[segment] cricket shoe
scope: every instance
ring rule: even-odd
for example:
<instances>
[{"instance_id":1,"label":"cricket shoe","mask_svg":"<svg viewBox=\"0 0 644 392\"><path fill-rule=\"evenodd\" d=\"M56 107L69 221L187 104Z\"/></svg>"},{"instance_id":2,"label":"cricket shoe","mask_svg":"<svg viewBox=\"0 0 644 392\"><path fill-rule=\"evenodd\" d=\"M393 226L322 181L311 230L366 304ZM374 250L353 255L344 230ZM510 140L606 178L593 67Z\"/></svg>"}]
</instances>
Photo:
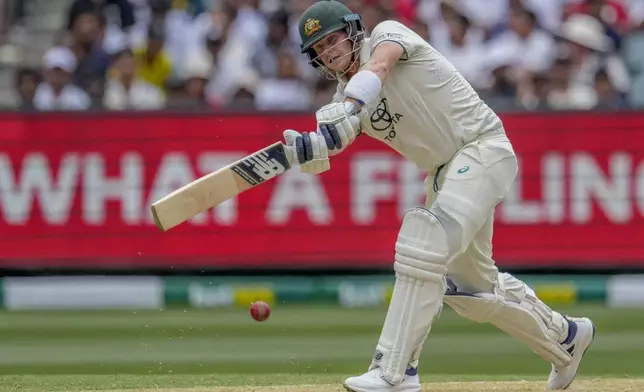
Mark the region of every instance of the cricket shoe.
<instances>
[{"instance_id":1,"label":"cricket shoe","mask_svg":"<svg viewBox=\"0 0 644 392\"><path fill-rule=\"evenodd\" d=\"M346 390L350 392L421 392L421 387L417 369L415 368L409 368L406 372L402 382L393 386L383 378L382 371L380 368L376 368L360 376L347 378L343 385Z\"/></svg>"},{"instance_id":2,"label":"cricket shoe","mask_svg":"<svg viewBox=\"0 0 644 392\"><path fill-rule=\"evenodd\" d=\"M548 381L548 389L553 390L567 389L576 377L582 359L585 353L593 341L595 334L595 327L591 320L587 318L568 318L569 324L569 338L561 344L571 356L573 361L567 366L558 368L553 365Z\"/></svg>"}]
</instances>

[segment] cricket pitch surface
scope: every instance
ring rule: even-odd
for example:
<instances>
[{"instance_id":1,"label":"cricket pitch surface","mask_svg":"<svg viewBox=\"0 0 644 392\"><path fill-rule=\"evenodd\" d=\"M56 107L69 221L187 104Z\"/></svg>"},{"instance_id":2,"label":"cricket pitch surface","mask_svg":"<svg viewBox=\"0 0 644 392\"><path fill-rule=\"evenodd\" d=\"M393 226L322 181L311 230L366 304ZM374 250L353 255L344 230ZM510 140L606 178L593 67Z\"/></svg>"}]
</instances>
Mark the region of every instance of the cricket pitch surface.
<instances>
[{"instance_id":1,"label":"cricket pitch surface","mask_svg":"<svg viewBox=\"0 0 644 392\"><path fill-rule=\"evenodd\" d=\"M488 381L480 382L449 382L443 383L435 382L422 384L422 391L429 392L488 392L511 391L528 392L547 391L543 381L504 381L498 382ZM291 386L241 387L160 389L144 389L112 390L106 392L250 392L347 392L342 386L334 385L289 385ZM630 391L644 391L644 380L612 379L600 379L596 380L582 380L572 385L567 391L583 391L588 392L597 391L607 392Z\"/></svg>"},{"instance_id":2,"label":"cricket pitch surface","mask_svg":"<svg viewBox=\"0 0 644 392\"><path fill-rule=\"evenodd\" d=\"M306 383L307 375L303 375L265 374L260 382L275 384L271 385L253 385L254 380L246 381L240 378L235 381L214 376L204 379L197 376L179 375L173 381L182 387L165 387L162 376L156 383L153 376L127 376L125 381L121 376L68 376L62 377L40 376L18 376L0 377L0 390L8 392L167 392L346 392L339 382L334 381L344 376L340 375L312 376L313 383ZM483 381L439 381L437 376L435 380L422 384L422 392L491 392L510 391L527 392L546 391L546 380L524 380L498 381L490 379ZM588 378L575 381L567 391L592 392L644 391L644 379L614 378ZM283 385L277 384L280 380L285 381ZM245 385L229 385L237 382ZM473 375L466 379L476 379ZM484 376L478 376L482 379L489 378ZM455 379L449 375L446 379ZM199 386L202 382L207 385ZM186 386L191 384L196 386Z\"/></svg>"}]
</instances>

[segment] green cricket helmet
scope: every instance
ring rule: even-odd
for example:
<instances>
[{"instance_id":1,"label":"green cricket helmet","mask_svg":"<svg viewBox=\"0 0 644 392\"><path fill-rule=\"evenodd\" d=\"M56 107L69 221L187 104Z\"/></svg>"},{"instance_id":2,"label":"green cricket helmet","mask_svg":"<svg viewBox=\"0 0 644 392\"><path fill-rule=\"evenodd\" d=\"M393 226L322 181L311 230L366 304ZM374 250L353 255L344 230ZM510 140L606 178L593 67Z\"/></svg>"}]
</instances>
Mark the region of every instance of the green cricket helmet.
<instances>
[{"instance_id":1,"label":"green cricket helmet","mask_svg":"<svg viewBox=\"0 0 644 392\"><path fill-rule=\"evenodd\" d=\"M321 0L310 6L301 16L298 24L301 41L301 52L308 55L310 64L317 68L323 66L322 62L319 60L319 56L313 48L316 43L329 34L343 30L347 30L348 38L354 42L352 54L358 51L364 37L364 27L360 15L352 12L347 6L335 0Z\"/></svg>"}]
</instances>

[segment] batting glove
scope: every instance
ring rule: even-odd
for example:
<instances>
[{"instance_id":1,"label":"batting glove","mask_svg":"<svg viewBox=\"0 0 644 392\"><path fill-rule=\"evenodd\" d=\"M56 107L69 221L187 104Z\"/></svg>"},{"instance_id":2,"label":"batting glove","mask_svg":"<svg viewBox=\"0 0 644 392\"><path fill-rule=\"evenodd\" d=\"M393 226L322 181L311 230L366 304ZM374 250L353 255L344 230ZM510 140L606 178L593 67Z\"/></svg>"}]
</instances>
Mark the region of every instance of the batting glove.
<instances>
[{"instance_id":1,"label":"batting glove","mask_svg":"<svg viewBox=\"0 0 644 392\"><path fill-rule=\"evenodd\" d=\"M283 134L286 144L286 149L289 161L300 166L300 170L305 173L312 174L320 174L330 169L329 155L329 151L322 135L314 132L305 132L301 134L293 130L285 130Z\"/></svg>"},{"instance_id":2,"label":"batting glove","mask_svg":"<svg viewBox=\"0 0 644 392\"><path fill-rule=\"evenodd\" d=\"M319 132L324 138L326 145L330 151L330 155L334 155L341 151L354 141L360 132L360 119L354 115L356 110L355 104L348 102L342 102L338 103L332 103L324 106L316 112L316 118L318 125Z\"/></svg>"}]
</instances>

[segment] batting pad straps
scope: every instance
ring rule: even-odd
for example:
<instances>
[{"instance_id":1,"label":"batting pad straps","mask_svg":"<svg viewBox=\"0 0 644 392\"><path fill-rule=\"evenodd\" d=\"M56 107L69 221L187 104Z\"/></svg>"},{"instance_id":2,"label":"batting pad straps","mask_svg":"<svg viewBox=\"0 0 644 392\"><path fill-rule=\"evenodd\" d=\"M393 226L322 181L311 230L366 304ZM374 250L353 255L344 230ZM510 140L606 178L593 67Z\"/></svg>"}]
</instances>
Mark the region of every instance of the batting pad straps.
<instances>
[{"instance_id":1,"label":"batting pad straps","mask_svg":"<svg viewBox=\"0 0 644 392\"><path fill-rule=\"evenodd\" d=\"M554 312L534 295L534 291L517 279L508 274L499 274L499 289L494 293L476 293L472 294L453 291L447 291L444 300L456 313L473 321L483 323L489 322L510 335L522 341L543 359L559 367L567 366L571 361L571 356L559 343L565 334L567 322L559 313Z\"/></svg>"},{"instance_id":2,"label":"batting pad straps","mask_svg":"<svg viewBox=\"0 0 644 392\"><path fill-rule=\"evenodd\" d=\"M358 100L362 105L372 105L377 102L382 88L382 83L379 77L372 71L365 70L359 72L353 76L345 88L344 93L346 97Z\"/></svg>"}]
</instances>

